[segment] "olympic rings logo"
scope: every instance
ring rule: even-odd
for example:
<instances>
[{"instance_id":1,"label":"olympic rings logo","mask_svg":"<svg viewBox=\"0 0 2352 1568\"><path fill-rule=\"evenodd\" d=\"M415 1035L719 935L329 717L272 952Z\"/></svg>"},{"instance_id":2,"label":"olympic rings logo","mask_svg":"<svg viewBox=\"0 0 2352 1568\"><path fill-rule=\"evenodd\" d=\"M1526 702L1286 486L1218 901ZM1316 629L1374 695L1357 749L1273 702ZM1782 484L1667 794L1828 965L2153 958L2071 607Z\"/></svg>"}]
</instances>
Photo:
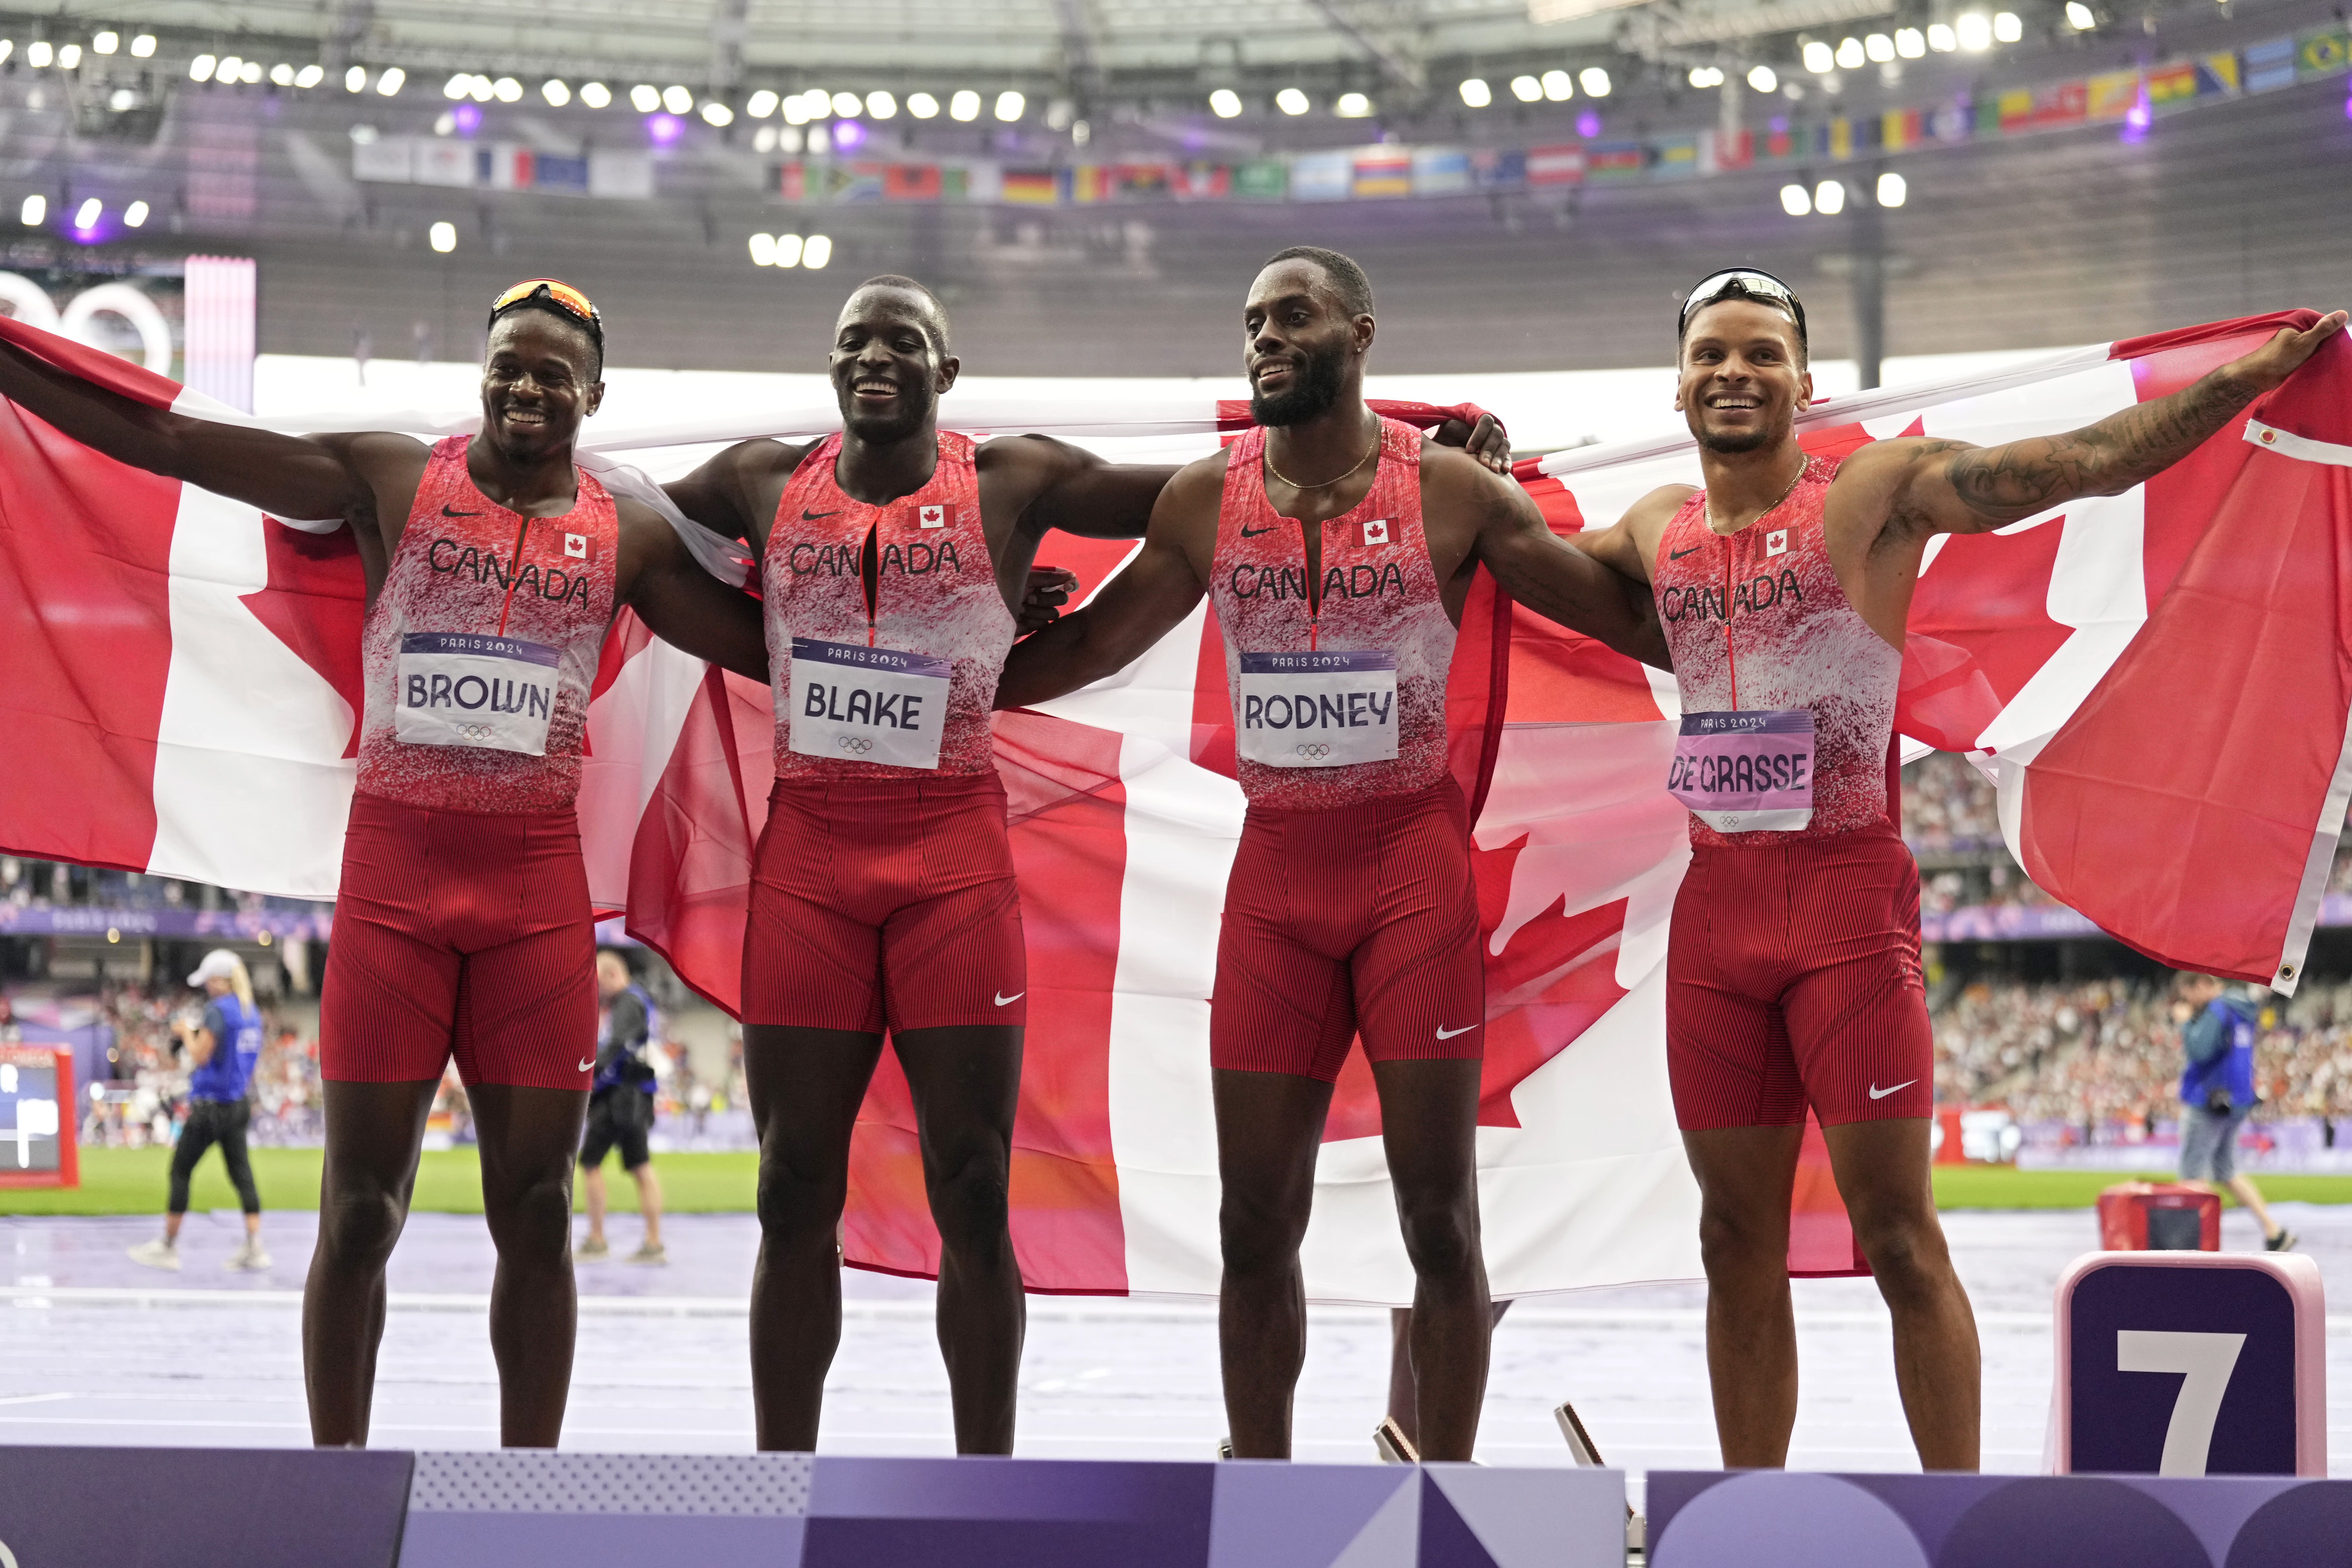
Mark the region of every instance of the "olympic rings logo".
<instances>
[{"instance_id":1,"label":"olympic rings logo","mask_svg":"<svg viewBox=\"0 0 2352 1568\"><path fill-rule=\"evenodd\" d=\"M482 724L462 724L456 727L458 734L467 741L477 743L487 742L494 737L495 731L492 726Z\"/></svg>"},{"instance_id":2,"label":"olympic rings logo","mask_svg":"<svg viewBox=\"0 0 2352 1568\"><path fill-rule=\"evenodd\" d=\"M844 734L837 737L837 745L844 751L857 756L872 751L874 742L871 738Z\"/></svg>"},{"instance_id":3,"label":"olympic rings logo","mask_svg":"<svg viewBox=\"0 0 2352 1568\"><path fill-rule=\"evenodd\" d=\"M1327 743L1308 743L1299 745L1297 749L1297 754L1309 761L1319 761L1330 754L1331 747Z\"/></svg>"}]
</instances>

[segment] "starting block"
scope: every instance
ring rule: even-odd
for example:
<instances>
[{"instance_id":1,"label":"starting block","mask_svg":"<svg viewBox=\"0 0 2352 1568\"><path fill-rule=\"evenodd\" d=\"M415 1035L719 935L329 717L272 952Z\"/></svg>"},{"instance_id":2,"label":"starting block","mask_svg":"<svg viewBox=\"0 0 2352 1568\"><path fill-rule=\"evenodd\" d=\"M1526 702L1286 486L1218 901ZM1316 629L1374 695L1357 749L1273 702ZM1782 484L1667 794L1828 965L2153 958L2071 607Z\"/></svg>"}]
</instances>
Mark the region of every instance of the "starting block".
<instances>
[{"instance_id":1,"label":"starting block","mask_svg":"<svg viewBox=\"0 0 2352 1568\"><path fill-rule=\"evenodd\" d=\"M2214 1252L2220 1250L2221 1201L2217 1194L2181 1184L2125 1183L2105 1189L2099 1197L2097 1208L2101 1247L2108 1251L2193 1250Z\"/></svg>"},{"instance_id":2,"label":"starting block","mask_svg":"<svg viewBox=\"0 0 2352 1568\"><path fill-rule=\"evenodd\" d=\"M2297 1255L2120 1251L2088 1254L2062 1275L2055 1291L2055 1378L2047 1468L2057 1474L2089 1472L2187 1477L2215 1475L2325 1477L2327 1473L2325 1306L2320 1271L2310 1258Z\"/></svg>"}]
</instances>

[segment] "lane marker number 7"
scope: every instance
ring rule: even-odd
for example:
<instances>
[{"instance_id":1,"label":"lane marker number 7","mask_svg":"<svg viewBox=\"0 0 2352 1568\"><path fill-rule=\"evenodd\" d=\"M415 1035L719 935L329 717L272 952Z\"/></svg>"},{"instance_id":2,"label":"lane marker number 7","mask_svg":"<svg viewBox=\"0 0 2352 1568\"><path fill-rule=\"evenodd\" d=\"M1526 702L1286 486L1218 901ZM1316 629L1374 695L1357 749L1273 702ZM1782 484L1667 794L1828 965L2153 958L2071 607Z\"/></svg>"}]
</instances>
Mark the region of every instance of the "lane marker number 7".
<instances>
[{"instance_id":1,"label":"lane marker number 7","mask_svg":"<svg viewBox=\"0 0 2352 1568\"><path fill-rule=\"evenodd\" d=\"M2117 1334L2117 1368L2118 1372L2184 1374L2166 1435L2158 1474L2166 1477L2204 1477L2215 1423L2246 1335L2238 1333L2123 1330Z\"/></svg>"}]
</instances>

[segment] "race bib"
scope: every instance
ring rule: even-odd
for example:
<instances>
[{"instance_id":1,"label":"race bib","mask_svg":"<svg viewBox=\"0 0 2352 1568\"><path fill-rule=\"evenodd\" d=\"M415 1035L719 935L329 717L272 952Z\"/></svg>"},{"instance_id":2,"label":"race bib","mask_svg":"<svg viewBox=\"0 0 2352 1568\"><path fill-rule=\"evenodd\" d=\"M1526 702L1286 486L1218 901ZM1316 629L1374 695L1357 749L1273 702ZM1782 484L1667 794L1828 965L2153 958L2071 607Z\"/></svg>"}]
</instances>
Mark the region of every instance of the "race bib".
<instances>
[{"instance_id":1,"label":"race bib","mask_svg":"<svg viewBox=\"0 0 2352 1568\"><path fill-rule=\"evenodd\" d=\"M558 648L542 644L482 634L403 633L396 668L395 738L403 743L491 749L534 756L543 756L557 689Z\"/></svg>"},{"instance_id":2,"label":"race bib","mask_svg":"<svg viewBox=\"0 0 2352 1568\"><path fill-rule=\"evenodd\" d=\"M793 639L787 724L792 750L797 753L926 770L937 768L948 707L951 665L949 659L895 649L848 645L797 637Z\"/></svg>"},{"instance_id":3,"label":"race bib","mask_svg":"<svg viewBox=\"0 0 2352 1568\"><path fill-rule=\"evenodd\" d=\"M1242 759L1280 767L1324 767L1393 760L1398 756L1396 658L1390 652L1241 653L1237 721L1237 751Z\"/></svg>"},{"instance_id":4,"label":"race bib","mask_svg":"<svg viewBox=\"0 0 2352 1568\"><path fill-rule=\"evenodd\" d=\"M1806 827L1811 816L1815 732L1814 716L1810 710L1685 713L1668 779L1668 790L1703 821L1719 832L1793 831Z\"/></svg>"}]
</instances>

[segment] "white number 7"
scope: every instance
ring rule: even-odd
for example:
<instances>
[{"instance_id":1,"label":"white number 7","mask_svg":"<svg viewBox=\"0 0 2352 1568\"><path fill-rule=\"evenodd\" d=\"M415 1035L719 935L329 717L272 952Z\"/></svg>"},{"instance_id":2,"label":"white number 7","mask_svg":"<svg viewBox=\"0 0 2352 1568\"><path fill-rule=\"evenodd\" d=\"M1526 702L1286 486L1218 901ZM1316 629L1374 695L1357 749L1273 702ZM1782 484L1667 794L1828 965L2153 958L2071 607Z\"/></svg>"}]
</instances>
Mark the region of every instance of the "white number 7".
<instances>
[{"instance_id":1,"label":"white number 7","mask_svg":"<svg viewBox=\"0 0 2352 1568\"><path fill-rule=\"evenodd\" d=\"M2246 1336L2242 1333L2135 1331L2124 1330L2117 1334L2117 1371L2185 1374L2168 1427L2158 1474L2168 1477L2204 1477L2216 1418Z\"/></svg>"}]
</instances>

